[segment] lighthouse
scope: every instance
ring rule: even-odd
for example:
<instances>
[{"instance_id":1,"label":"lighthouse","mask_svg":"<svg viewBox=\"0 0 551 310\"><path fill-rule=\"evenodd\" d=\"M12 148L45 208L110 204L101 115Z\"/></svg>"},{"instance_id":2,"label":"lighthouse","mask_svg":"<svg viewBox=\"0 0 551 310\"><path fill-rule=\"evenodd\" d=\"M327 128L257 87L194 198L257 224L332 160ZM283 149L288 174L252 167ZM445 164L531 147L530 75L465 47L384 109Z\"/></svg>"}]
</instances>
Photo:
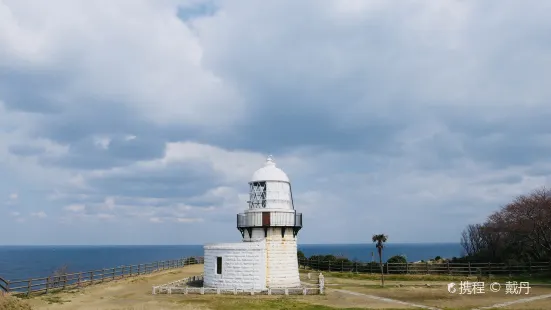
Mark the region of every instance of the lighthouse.
<instances>
[{"instance_id":1,"label":"lighthouse","mask_svg":"<svg viewBox=\"0 0 551 310\"><path fill-rule=\"evenodd\" d=\"M302 226L302 214L296 212L293 200L290 178L276 164L273 158L269 155L263 167L254 172L249 183L249 194L248 207L243 213L237 214L237 228L241 234L243 242L205 245L204 270L204 286L228 289L264 290L268 288L292 288L301 286L299 276L297 254L297 235Z\"/></svg>"}]
</instances>

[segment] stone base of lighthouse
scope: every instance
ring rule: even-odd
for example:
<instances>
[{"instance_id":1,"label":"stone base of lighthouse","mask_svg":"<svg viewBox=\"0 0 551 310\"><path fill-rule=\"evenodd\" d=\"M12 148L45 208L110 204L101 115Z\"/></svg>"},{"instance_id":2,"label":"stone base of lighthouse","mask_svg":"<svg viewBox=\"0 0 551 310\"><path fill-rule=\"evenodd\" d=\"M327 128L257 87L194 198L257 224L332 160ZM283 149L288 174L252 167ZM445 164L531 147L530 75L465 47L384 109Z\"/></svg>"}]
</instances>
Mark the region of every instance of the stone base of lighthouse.
<instances>
[{"instance_id":1,"label":"stone base of lighthouse","mask_svg":"<svg viewBox=\"0 0 551 310\"><path fill-rule=\"evenodd\" d=\"M239 243L205 245L204 270L204 286L228 289L264 290L268 288L292 288L301 286L300 282L297 255L297 241L292 228L268 227L270 228L251 228L251 234L245 232L243 242Z\"/></svg>"},{"instance_id":2,"label":"stone base of lighthouse","mask_svg":"<svg viewBox=\"0 0 551 310\"><path fill-rule=\"evenodd\" d=\"M269 228L267 232L266 245L266 285L270 288L283 288L300 287L300 283L297 254L297 244L296 237L293 237L292 228L287 228L284 236L282 237L281 228Z\"/></svg>"}]
</instances>

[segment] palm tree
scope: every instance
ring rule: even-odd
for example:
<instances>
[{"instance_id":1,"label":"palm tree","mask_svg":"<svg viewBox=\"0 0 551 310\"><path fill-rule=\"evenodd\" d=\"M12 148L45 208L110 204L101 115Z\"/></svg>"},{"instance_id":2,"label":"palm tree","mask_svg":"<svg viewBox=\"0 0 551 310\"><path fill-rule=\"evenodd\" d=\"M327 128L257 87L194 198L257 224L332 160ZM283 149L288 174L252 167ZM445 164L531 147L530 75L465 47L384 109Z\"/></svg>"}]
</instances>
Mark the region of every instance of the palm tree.
<instances>
[{"instance_id":1,"label":"palm tree","mask_svg":"<svg viewBox=\"0 0 551 310\"><path fill-rule=\"evenodd\" d=\"M388 238L389 237L383 234L377 234L372 236L372 241L376 243L376 247L378 251L380 264L381 276L381 286L385 287L384 286L384 275L382 259L382 251L384 247L384 244L387 240Z\"/></svg>"}]
</instances>

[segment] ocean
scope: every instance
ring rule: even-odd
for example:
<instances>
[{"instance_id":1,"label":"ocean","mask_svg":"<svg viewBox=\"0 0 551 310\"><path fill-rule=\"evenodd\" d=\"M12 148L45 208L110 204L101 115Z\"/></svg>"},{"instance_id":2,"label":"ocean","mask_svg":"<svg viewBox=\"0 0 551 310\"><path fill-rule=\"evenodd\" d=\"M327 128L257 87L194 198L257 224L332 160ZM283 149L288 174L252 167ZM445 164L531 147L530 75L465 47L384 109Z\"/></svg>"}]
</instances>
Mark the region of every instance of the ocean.
<instances>
[{"instance_id":1,"label":"ocean","mask_svg":"<svg viewBox=\"0 0 551 310\"><path fill-rule=\"evenodd\" d=\"M0 277L10 280L44 277L51 275L53 271L63 266L67 266L70 272L75 272L111 268L118 266L139 264L165 260L177 259L192 256L203 256L203 245L145 245L143 246L0 246ZM383 253L383 260L395 255L405 255L409 261L427 260L438 256L449 258L461 256L461 247L458 243L420 244L387 244ZM373 259L378 260L375 244L299 244L298 248L303 251L306 256L332 254L362 261L371 261L373 252Z\"/></svg>"}]
</instances>

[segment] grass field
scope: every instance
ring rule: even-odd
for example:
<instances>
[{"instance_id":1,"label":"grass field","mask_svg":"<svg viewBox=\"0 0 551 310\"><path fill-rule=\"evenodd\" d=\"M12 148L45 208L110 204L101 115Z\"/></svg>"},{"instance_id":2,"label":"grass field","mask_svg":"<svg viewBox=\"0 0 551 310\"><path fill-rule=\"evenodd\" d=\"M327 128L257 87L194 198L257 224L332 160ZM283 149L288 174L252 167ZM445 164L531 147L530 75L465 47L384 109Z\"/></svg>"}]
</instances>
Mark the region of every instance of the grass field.
<instances>
[{"instance_id":1,"label":"grass field","mask_svg":"<svg viewBox=\"0 0 551 310\"><path fill-rule=\"evenodd\" d=\"M477 276L473 275L472 276L464 275L444 275L422 274L385 274L384 276L385 280L394 281L440 281L444 282L473 281L477 281ZM488 282L524 281L529 282L532 284L551 284L551 274L540 275L526 276L514 276L510 277L500 276L483 277L481 281ZM322 273L326 276L342 278L362 279L369 280L380 281L381 275L379 274L360 273L348 272L328 272L326 271ZM300 273L305 274L309 272L313 275L320 272L300 269Z\"/></svg>"},{"instance_id":2,"label":"grass field","mask_svg":"<svg viewBox=\"0 0 551 310\"><path fill-rule=\"evenodd\" d=\"M529 297L542 296L549 294L549 298L500 307L495 309L520 309L525 310L550 309L551 301L551 287L533 287L530 295L507 295L503 292L474 295L449 294L447 290L447 282L468 280L460 277L410 275L390 275L386 277L386 286L381 289L379 275L371 275L348 273L324 273L327 287L326 295L292 296L269 296L263 295L245 296L223 295L152 295L150 287L202 273L203 265L195 265L176 270L170 270L148 275L99 284L80 289L33 297L26 300L37 310L61 310L65 309L86 310L98 309L119 310L166 309L225 309L229 310L254 309L292 309L296 310L315 309L421 309L415 306L429 306L439 309L448 309L465 310L518 300ZM302 281L314 283L317 273L308 281L306 273L301 273ZM477 279L471 278L471 282Z\"/></svg>"}]
</instances>

